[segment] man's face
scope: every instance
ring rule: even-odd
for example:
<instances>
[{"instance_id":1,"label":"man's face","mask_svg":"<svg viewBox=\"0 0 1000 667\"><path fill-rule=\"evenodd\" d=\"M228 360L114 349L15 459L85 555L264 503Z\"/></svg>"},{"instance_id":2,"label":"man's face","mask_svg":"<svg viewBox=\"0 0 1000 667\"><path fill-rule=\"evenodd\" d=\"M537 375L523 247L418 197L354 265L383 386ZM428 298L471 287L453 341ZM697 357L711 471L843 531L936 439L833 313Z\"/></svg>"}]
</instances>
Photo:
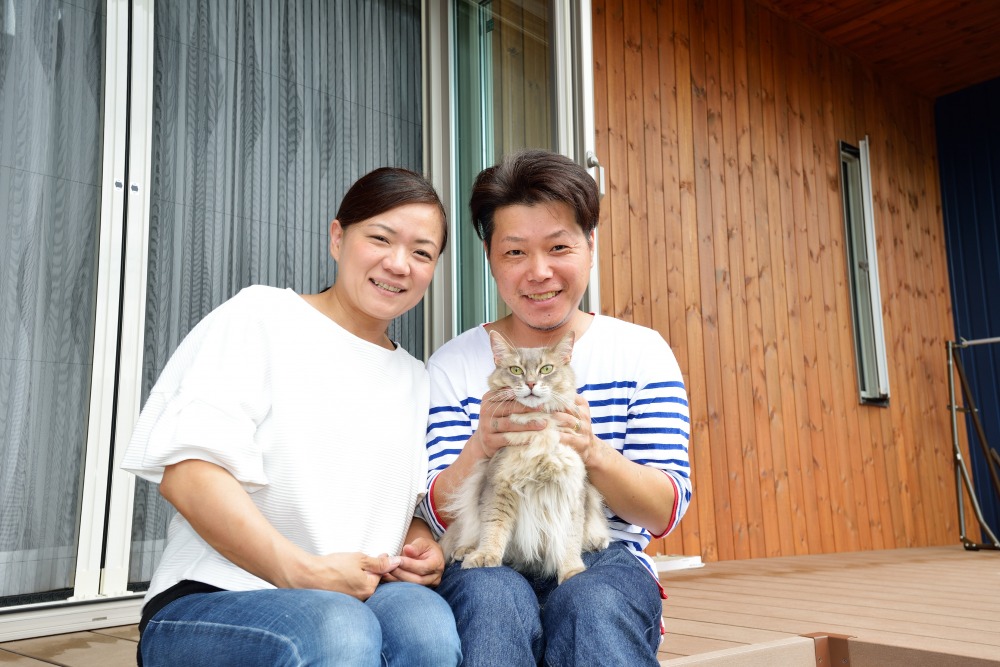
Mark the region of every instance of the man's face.
<instances>
[{"instance_id":1,"label":"man's face","mask_svg":"<svg viewBox=\"0 0 1000 667\"><path fill-rule=\"evenodd\" d=\"M576 222L573 209L563 202L546 202L533 205L512 205L499 208L494 214L494 228L488 258L501 297L513 313L512 327L526 327L537 332L563 333L560 328L570 323L578 308L587 287L593 260L593 233L588 237Z\"/></svg>"}]
</instances>

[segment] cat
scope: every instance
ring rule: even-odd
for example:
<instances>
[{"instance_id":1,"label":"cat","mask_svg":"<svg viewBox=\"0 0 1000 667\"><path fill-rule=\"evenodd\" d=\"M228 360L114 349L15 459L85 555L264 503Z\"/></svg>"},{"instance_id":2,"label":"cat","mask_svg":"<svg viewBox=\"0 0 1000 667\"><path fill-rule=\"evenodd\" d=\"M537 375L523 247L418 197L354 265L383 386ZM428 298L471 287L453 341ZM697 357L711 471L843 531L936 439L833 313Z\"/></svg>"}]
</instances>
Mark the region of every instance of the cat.
<instances>
[{"instance_id":1,"label":"cat","mask_svg":"<svg viewBox=\"0 0 1000 667\"><path fill-rule=\"evenodd\" d=\"M500 449L492 458L479 461L445 506L454 519L440 541L448 563L461 560L463 568L507 565L525 574L557 577L558 584L585 570L581 552L606 548L611 539L600 493L588 481L585 465L574 449L560 443L558 424L551 412L561 408L573 408L576 394L575 376L570 365L575 336L571 331L553 346L541 348L516 348L497 332L489 332L496 367L487 380L490 388L501 391L501 398L517 401L537 412L511 414L510 420L523 424L533 420L545 421L545 429L506 434L511 446Z\"/></svg>"}]
</instances>

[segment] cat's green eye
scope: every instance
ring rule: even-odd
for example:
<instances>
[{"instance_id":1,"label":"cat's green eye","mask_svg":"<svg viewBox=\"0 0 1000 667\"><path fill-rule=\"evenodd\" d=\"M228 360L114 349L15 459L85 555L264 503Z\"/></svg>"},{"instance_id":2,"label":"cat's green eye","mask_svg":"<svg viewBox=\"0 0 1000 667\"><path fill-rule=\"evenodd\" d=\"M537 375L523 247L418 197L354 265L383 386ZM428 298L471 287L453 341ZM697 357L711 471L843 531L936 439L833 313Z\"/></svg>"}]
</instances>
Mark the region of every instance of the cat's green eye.
<instances>
[{"instance_id":1,"label":"cat's green eye","mask_svg":"<svg viewBox=\"0 0 1000 667\"><path fill-rule=\"evenodd\" d=\"M539 369L539 372L544 375L550 374L554 370L554 366L551 364L546 364Z\"/></svg>"},{"instance_id":2,"label":"cat's green eye","mask_svg":"<svg viewBox=\"0 0 1000 667\"><path fill-rule=\"evenodd\" d=\"M516 376L518 376L523 375L524 371L521 367L517 366L511 366L509 369L510 373Z\"/></svg>"}]
</instances>

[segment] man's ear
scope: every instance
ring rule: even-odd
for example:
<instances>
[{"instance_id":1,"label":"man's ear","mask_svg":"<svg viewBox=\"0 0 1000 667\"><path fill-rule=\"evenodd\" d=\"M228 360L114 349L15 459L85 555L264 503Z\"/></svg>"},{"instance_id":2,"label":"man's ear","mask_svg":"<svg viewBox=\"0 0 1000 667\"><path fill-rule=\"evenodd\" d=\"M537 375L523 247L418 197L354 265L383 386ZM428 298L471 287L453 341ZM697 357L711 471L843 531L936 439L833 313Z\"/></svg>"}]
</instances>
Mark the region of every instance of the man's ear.
<instances>
[{"instance_id":1,"label":"man's ear","mask_svg":"<svg viewBox=\"0 0 1000 667\"><path fill-rule=\"evenodd\" d=\"M344 230L338 219L334 219L331 223L329 228L330 242L330 254L334 260L339 261L341 245L344 233Z\"/></svg>"}]
</instances>

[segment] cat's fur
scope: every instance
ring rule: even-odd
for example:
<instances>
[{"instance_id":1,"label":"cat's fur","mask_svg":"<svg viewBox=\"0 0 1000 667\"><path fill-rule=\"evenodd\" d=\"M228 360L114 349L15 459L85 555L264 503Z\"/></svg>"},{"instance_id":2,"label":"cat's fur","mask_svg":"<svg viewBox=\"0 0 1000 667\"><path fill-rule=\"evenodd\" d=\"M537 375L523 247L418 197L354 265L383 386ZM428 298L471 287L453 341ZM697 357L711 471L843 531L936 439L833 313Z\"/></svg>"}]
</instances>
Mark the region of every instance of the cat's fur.
<instances>
[{"instance_id":1,"label":"cat's fur","mask_svg":"<svg viewBox=\"0 0 1000 667\"><path fill-rule=\"evenodd\" d=\"M572 331L556 344L545 348L515 348L496 332L489 333L496 367L489 377L489 388L502 390L504 399L515 400L538 412L509 415L517 424L539 419L546 423L544 430L509 433L506 437L512 446L501 448L492 458L479 461L446 506L454 519L441 541L448 562L463 560L462 568L507 565L519 571L544 576L556 575L560 583L585 569L580 553L608 547L610 536L601 496L588 480L585 465L574 449L560 443L557 420L549 413L560 408L573 408L576 394L575 378L570 363L575 336ZM481 423L488 424L491 416L480 414ZM512 372L512 368L523 369L519 375Z\"/></svg>"}]
</instances>

